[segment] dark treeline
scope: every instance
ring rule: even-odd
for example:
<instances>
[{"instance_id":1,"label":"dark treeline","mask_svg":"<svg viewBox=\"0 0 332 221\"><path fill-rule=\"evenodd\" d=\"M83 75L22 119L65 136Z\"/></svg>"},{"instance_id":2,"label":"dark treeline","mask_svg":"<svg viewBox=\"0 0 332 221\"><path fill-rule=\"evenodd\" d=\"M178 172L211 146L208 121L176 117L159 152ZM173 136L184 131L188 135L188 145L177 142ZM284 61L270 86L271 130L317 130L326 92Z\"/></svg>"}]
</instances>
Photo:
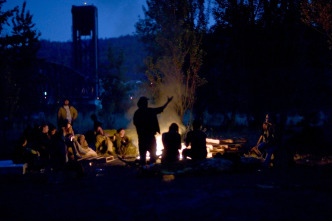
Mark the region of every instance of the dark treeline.
<instances>
[{"instance_id":1,"label":"dark treeline","mask_svg":"<svg viewBox=\"0 0 332 221\"><path fill-rule=\"evenodd\" d=\"M202 107L207 107L211 113L223 111L230 112L250 113L256 120L265 113L288 115L293 114L308 115L323 110L328 113L331 108L331 100L326 98L331 96L331 51L328 46L328 38L303 22L303 15L301 5L302 1L226 1L216 0L217 6L214 10L214 16L217 22L205 37L204 46L206 53L201 74L210 82L201 88L199 95Z\"/></svg>"},{"instance_id":2,"label":"dark treeline","mask_svg":"<svg viewBox=\"0 0 332 221\"><path fill-rule=\"evenodd\" d=\"M168 77L166 71L159 68L161 57L171 57L177 59L173 52L175 47L187 49L181 69L185 80L188 72L194 79L195 71L188 67L188 63L199 55L200 59L194 63L190 63L190 67L200 62L198 75L208 82L204 84L190 82L196 84L194 96L195 104L193 110L198 117L203 116L204 112L212 114L220 113L233 115L229 118L231 126L237 113L250 115L256 123L260 122L265 113L278 115L285 119L287 116L297 114L308 117L319 111L329 114L331 109L331 99L325 99L331 96L331 54L330 45L331 23L325 20L330 20L331 10L331 1L310 1L314 4L319 3L315 10L325 11L317 14L322 17L315 19L314 15L305 16L311 8L307 5L309 1L267 0L234 1L230 0L200 1L159 1L149 0L145 12L145 18L140 20L137 24L138 37L146 43L147 48L153 56L154 65L148 66L148 73L153 75L152 79L158 78L159 83ZM213 16L215 23L211 28L207 28L207 20L208 16ZM186 38L191 40L202 39L192 46L186 42ZM191 36L186 36L188 32L192 32ZM192 50L195 46L198 50Z\"/></svg>"}]
</instances>

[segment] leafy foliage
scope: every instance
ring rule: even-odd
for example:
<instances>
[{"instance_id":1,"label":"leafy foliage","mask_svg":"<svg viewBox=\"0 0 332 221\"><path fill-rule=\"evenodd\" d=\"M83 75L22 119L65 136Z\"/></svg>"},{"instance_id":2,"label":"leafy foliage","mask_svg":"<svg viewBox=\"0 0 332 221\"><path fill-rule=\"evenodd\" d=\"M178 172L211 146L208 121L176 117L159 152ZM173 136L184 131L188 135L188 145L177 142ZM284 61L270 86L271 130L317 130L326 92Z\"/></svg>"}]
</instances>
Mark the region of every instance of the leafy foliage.
<instances>
[{"instance_id":1,"label":"leafy foliage","mask_svg":"<svg viewBox=\"0 0 332 221\"><path fill-rule=\"evenodd\" d=\"M6 23L12 16L12 35L6 36L1 38L1 69L3 73L1 77L2 100L4 104L1 108L2 116L6 116L9 120L13 120L18 111L26 111L32 108L26 108L30 105L38 102L37 90L40 79L33 68L36 61L36 53L39 47L38 45L40 33L34 29L35 24L32 21L32 16L29 11L25 12L26 2L24 2L21 10L17 7L12 10L5 12L1 12L1 22ZM4 2L3 0L0 5Z\"/></svg>"},{"instance_id":2,"label":"leafy foliage","mask_svg":"<svg viewBox=\"0 0 332 221\"><path fill-rule=\"evenodd\" d=\"M136 25L137 33L140 38L146 43L152 56L147 58L145 62L147 66L146 73L150 82L151 88L151 92L157 102L160 100L165 100L165 95L174 96L175 110L178 115L182 118L187 110L192 110L196 94L196 88L203 84L204 80L199 75L200 68L202 64L204 53L202 49L202 41L203 35L206 29L206 20L204 14L204 1L167 1L165 0L161 1L149 0L147 3L148 8L144 10L145 14L145 18L140 20Z\"/></svg>"},{"instance_id":3,"label":"leafy foliage","mask_svg":"<svg viewBox=\"0 0 332 221\"><path fill-rule=\"evenodd\" d=\"M303 15L302 20L305 24L309 25L319 32L323 33L327 36L330 50L332 49L332 2L329 0L314 0L310 1L302 1L301 7L302 9L302 13Z\"/></svg>"}]
</instances>

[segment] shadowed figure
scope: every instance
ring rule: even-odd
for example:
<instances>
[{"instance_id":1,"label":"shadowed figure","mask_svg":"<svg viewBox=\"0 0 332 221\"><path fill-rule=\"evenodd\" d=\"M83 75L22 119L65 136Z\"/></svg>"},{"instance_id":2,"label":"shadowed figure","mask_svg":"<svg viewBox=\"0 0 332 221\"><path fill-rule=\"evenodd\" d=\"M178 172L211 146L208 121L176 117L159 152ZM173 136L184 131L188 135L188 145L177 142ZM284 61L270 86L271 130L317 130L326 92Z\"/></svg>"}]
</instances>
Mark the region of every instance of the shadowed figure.
<instances>
[{"instance_id":1,"label":"shadowed figure","mask_svg":"<svg viewBox=\"0 0 332 221\"><path fill-rule=\"evenodd\" d=\"M191 147L191 149L184 149L182 153L184 159L188 158L189 157L193 160L201 160L206 158L207 156L206 141L206 134L202 131L201 130L201 125L200 121L196 120L194 120L193 125L193 130L189 131L185 140L185 144L188 148L189 144Z\"/></svg>"},{"instance_id":2,"label":"shadowed figure","mask_svg":"<svg viewBox=\"0 0 332 221\"><path fill-rule=\"evenodd\" d=\"M169 131L165 133L162 134L162 140L164 148L162 156L162 162L164 163L175 162L179 160L179 149L181 149L181 136L178 132L179 128L177 124L176 123L172 123L169 128Z\"/></svg>"},{"instance_id":3,"label":"shadowed figure","mask_svg":"<svg viewBox=\"0 0 332 221\"><path fill-rule=\"evenodd\" d=\"M168 98L167 102L163 106L155 108L148 108L148 98L142 96L137 103L138 109L134 114L134 118L133 120L137 130L139 147L140 161L141 165L146 165L146 152L149 151L150 155L150 162L153 163L157 160L156 151L156 145L157 147L156 141L155 134L160 133L159 122L158 124L157 114L161 113L171 101L172 101L173 97Z\"/></svg>"},{"instance_id":4,"label":"shadowed figure","mask_svg":"<svg viewBox=\"0 0 332 221\"><path fill-rule=\"evenodd\" d=\"M250 150L250 155L255 154L255 155L263 160L263 166L270 166L272 155L276 149L276 142L274 125L270 122L270 119L268 114L266 114L265 120L262 126L262 132L257 143L257 145Z\"/></svg>"}]
</instances>

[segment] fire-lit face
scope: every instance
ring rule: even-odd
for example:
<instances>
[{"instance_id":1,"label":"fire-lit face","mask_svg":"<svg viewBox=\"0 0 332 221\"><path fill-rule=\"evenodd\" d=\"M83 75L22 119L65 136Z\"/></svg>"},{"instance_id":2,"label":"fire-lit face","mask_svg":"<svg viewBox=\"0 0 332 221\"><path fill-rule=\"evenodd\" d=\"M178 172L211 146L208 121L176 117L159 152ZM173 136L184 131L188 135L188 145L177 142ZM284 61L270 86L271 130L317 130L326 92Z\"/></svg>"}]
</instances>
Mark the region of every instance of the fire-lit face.
<instances>
[{"instance_id":1,"label":"fire-lit face","mask_svg":"<svg viewBox=\"0 0 332 221\"><path fill-rule=\"evenodd\" d=\"M120 129L119 135L120 137L124 137L125 133L125 130L123 128L121 131Z\"/></svg>"},{"instance_id":2,"label":"fire-lit face","mask_svg":"<svg viewBox=\"0 0 332 221\"><path fill-rule=\"evenodd\" d=\"M42 130L42 133L48 133L49 132L49 128L48 125L45 125Z\"/></svg>"},{"instance_id":3,"label":"fire-lit face","mask_svg":"<svg viewBox=\"0 0 332 221\"><path fill-rule=\"evenodd\" d=\"M64 103L64 105L69 105L69 100L65 100Z\"/></svg>"}]
</instances>

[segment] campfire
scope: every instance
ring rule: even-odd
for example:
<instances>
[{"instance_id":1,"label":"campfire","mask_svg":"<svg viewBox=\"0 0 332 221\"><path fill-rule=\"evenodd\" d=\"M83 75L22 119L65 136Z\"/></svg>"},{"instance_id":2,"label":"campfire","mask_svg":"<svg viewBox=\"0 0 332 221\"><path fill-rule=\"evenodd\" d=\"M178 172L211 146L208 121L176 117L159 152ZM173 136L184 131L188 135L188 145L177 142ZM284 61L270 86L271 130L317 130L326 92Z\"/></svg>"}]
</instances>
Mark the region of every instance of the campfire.
<instances>
[{"instance_id":1,"label":"campfire","mask_svg":"<svg viewBox=\"0 0 332 221\"><path fill-rule=\"evenodd\" d=\"M243 147L247 141L245 138L225 139L219 139L207 138L206 140L207 154L208 152L207 158L212 158L217 155L222 155L226 152L239 152ZM157 146L157 156L161 156L162 154L163 149L164 149L162 141L162 137L163 136L160 135L156 136ZM180 156L180 160L182 160L182 152L186 147L184 143L181 144ZM150 158L149 151L147 154L147 159L149 159ZM190 148L190 145L189 147L186 148Z\"/></svg>"}]
</instances>

